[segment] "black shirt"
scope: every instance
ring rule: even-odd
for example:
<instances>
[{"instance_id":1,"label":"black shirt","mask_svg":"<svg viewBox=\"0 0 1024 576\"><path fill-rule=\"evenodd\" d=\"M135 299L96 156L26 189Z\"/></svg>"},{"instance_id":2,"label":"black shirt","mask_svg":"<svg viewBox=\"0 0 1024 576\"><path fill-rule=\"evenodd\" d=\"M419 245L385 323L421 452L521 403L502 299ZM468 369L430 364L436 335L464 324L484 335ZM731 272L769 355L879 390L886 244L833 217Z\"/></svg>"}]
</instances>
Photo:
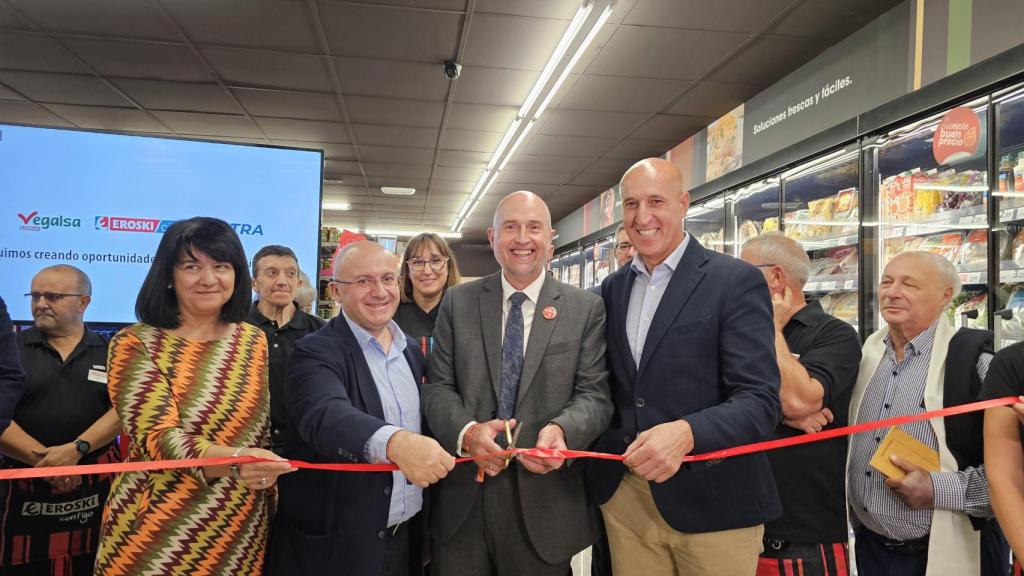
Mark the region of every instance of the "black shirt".
<instances>
[{"instance_id":1,"label":"black shirt","mask_svg":"<svg viewBox=\"0 0 1024 576\"><path fill-rule=\"evenodd\" d=\"M0 435L7 428L13 416L18 401L24 391L24 374L21 367L17 342L10 317L7 311L4 301L0 297Z\"/></svg>"},{"instance_id":2,"label":"black shirt","mask_svg":"<svg viewBox=\"0 0 1024 576\"><path fill-rule=\"evenodd\" d=\"M86 328L82 339L65 360L45 339L44 334L35 327L17 334L22 366L26 375L25 390L15 409L14 421L30 435L45 446L54 446L73 442L112 407L107 387L107 340ZM103 453L95 445L93 455Z\"/></svg>"},{"instance_id":3,"label":"black shirt","mask_svg":"<svg viewBox=\"0 0 1024 576\"><path fill-rule=\"evenodd\" d=\"M319 329L325 325L325 320L304 312L296 304L294 315L286 325L279 327L275 321L267 318L258 310L257 302L254 302L246 319L247 322L261 329L265 334L268 342L271 434L272 444L276 451L283 446L286 432L287 408L285 397L287 378L287 362L295 343L304 336Z\"/></svg>"},{"instance_id":4,"label":"black shirt","mask_svg":"<svg viewBox=\"0 0 1024 576\"><path fill-rule=\"evenodd\" d=\"M1024 394L1024 342L1019 342L1002 349L997 352L992 359L982 386L978 400L987 400L1012 396L1019 396ZM1020 426L1019 430L1022 438L1024 438L1024 426Z\"/></svg>"},{"instance_id":5,"label":"black shirt","mask_svg":"<svg viewBox=\"0 0 1024 576\"><path fill-rule=\"evenodd\" d=\"M765 526L766 537L801 543L845 542L847 538L845 492L846 438L837 438L766 452L772 467L783 508L783 516ZM819 302L811 302L793 316L783 330L783 335L790 350L812 377L821 383L824 389L823 404L833 412L835 421L824 429L847 425L849 405L861 358L861 348L858 336L852 326L823 312ZM780 423L776 431L777 438L798 436L804 433Z\"/></svg>"},{"instance_id":6,"label":"black shirt","mask_svg":"<svg viewBox=\"0 0 1024 576\"><path fill-rule=\"evenodd\" d=\"M394 316L394 320L406 335L419 339L431 337L435 326L438 312L440 306L438 305L428 312L423 311L415 301L409 301L400 303Z\"/></svg>"}]
</instances>

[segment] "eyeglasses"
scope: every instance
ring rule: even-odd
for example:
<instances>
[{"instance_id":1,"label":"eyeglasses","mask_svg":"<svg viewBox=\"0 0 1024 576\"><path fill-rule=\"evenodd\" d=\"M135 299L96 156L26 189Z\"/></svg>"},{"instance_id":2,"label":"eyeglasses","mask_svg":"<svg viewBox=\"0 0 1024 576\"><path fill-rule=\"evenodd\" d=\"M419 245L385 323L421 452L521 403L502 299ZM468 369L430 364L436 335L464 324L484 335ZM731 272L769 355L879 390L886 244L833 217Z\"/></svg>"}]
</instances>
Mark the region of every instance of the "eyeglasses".
<instances>
[{"instance_id":1,"label":"eyeglasses","mask_svg":"<svg viewBox=\"0 0 1024 576\"><path fill-rule=\"evenodd\" d=\"M439 256L435 256L427 260L425 259L415 258L407 260L409 267L413 270L418 272L424 270L425 266L429 264L429 267L436 272L442 270L446 265L449 259L447 257Z\"/></svg>"},{"instance_id":2,"label":"eyeglasses","mask_svg":"<svg viewBox=\"0 0 1024 576\"><path fill-rule=\"evenodd\" d=\"M399 280L397 275L393 274L388 274L379 278L364 277L360 277L354 280L344 280L336 279L331 281L335 283L354 286L360 290L366 290L370 289L378 284L385 288L392 288L397 286Z\"/></svg>"},{"instance_id":3,"label":"eyeglasses","mask_svg":"<svg viewBox=\"0 0 1024 576\"><path fill-rule=\"evenodd\" d=\"M25 293L24 296L31 299L32 302L36 302L43 299L50 303L56 303L67 297L76 297L83 296L83 294L73 293L36 292Z\"/></svg>"},{"instance_id":4,"label":"eyeglasses","mask_svg":"<svg viewBox=\"0 0 1024 576\"><path fill-rule=\"evenodd\" d=\"M628 242L619 242L615 247L615 251L622 253L628 252L629 250L633 248L632 244Z\"/></svg>"}]
</instances>

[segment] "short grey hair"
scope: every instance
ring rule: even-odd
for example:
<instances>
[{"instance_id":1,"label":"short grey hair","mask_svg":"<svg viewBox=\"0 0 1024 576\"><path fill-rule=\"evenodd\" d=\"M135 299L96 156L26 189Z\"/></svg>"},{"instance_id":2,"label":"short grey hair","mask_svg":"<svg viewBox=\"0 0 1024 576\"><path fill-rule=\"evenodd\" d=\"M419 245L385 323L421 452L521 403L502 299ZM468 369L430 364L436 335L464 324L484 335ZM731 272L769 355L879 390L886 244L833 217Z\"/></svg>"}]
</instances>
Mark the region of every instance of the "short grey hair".
<instances>
[{"instance_id":1,"label":"short grey hair","mask_svg":"<svg viewBox=\"0 0 1024 576\"><path fill-rule=\"evenodd\" d=\"M45 267L37 272L36 276L46 272L69 272L74 275L77 287L76 290L82 295L91 296L92 290L92 284L87 274L80 269L72 265L63 263Z\"/></svg>"},{"instance_id":2,"label":"short grey hair","mask_svg":"<svg viewBox=\"0 0 1024 576\"><path fill-rule=\"evenodd\" d=\"M302 283L296 291L294 297L299 308L305 311L311 306L317 295L316 289L311 285L310 280L307 274L300 270L299 277Z\"/></svg>"},{"instance_id":3,"label":"short grey hair","mask_svg":"<svg viewBox=\"0 0 1024 576\"><path fill-rule=\"evenodd\" d=\"M900 253L892 259L890 261L900 257L909 256L920 258L926 261L935 269L943 288L948 287L952 287L951 303L960 294L962 286L959 274L954 264L943 255L921 250L914 250Z\"/></svg>"},{"instance_id":4,"label":"short grey hair","mask_svg":"<svg viewBox=\"0 0 1024 576\"><path fill-rule=\"evenodd\" d=\"M767 263L780 266L798 285L802 289L808 280L810 268L810 259L800 244L794 240L777 231L769 231L748 240L742 246L742 250L756 250L757 254Z\"/></svg>"}]
</instances>

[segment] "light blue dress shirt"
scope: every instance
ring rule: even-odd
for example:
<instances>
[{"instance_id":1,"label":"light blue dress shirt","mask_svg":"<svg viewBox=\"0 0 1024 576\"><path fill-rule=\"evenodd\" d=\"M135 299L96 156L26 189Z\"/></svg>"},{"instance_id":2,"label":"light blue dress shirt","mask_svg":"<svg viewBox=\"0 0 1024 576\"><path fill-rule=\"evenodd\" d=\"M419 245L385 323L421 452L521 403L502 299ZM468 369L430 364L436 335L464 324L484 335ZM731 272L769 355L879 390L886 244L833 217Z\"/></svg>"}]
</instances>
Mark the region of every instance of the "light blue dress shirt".
<instances>
[{"instance_id":1,"label":"light blue dress shirt","mask_svg":"<svg viewBox=\"0 0 1024 576\"><path fill-rule=\"evenodd\" d=\"M385 418L388 424L377 430L369 439L365 448L366 460L372 463L388 463L386 450L388 442L393 434L401 430L417 433L421 432L421 423L419 391L410 367L404 355L407 342L405 335L394 321L389 322L388 327L392 337L390 349L385 353L382 345L376 338L349 318L346 313L344 317L359 344L369 368L381 401ZM400 471L394 471L390 500L388 526L393 526L411 518L422 509L422 489L410 483Z\"/></svg>"},{"instance_id":2,"label":"light blue dress shirt","mask_svg":"<svg viewBox=\"0 0 1024 576\"><path fill-rule=\"evenodd\" d=\"M653 273L648 272L640 254L635 255L631 265L636 274L629 300L626 319L627 337L635 364L639 366L650 325L674 272L684 253L690 238L690 234L685 234L683 239L673 252L661 263L654 268Z\"/></svg>"}]
</instances>

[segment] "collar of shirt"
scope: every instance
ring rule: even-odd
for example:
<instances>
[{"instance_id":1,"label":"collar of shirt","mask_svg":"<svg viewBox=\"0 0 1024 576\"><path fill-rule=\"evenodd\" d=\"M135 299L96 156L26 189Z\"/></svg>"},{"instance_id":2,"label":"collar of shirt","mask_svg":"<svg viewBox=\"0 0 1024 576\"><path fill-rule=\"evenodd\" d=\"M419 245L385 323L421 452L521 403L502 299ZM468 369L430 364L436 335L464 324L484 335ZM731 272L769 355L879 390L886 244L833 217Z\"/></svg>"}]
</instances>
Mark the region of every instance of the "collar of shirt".
<instances>
[{"instance_id":1,"label":"collar of shirt","mask_svg":"<svg viewBox=\"0 0 1024 576\"><path fill-rule=\"evenodd\" d=\"M537 303L539 299L539 295L547 274L543 271L534 281L521 291L526 294L527 298L533 303ZM511 295L519 291L510 284L502 272L500 275L503 295L503 302L507 302Z\"/></svg>"},{"instance_id":2,"label":"collar of shirt","mask_svg":"<svg viewBox=\"0 0 1024 576\"><path fill-rule=\"evenodd\" d=\"M365 352L371 347L384 354L383 348L379 340L363 328L350 319L343 309L342 314L360 345L361 349ZM393 320L389 320L387 327L392 337L392 343L386 355L390 358L395 357L404 352L407 342L404 334L398 326Z\"/></svg>"},{"instance_id":3,"label":"collar of shirt","mask_svg":"<svg viewBox=\"0 0 1024 576\"><path fill-rule=\"evenodd\" d=\"M809 303L798 311L790 318L790 322L797 322L807 326L813 326L819 323L826 315L821 306L819 301L816 300Z\"/></svg>"},{"instance_id":4,"label":"collar of shirt","mask_svg":"<svg viewBox=\"0 0 1024 576\"><path fill-rule=\"evenodd\" d=\"M675 249L663 262L656 266L652 273L648 273L647 269L642 257L639 253L635 255L631 264L632 269L638 274L650 278L653 272L664 267L670 272L674 271L678 265L688 245L690 237L689 233L684 233L684 238Z\"/></svg>"},{"instance_id":5,"label":"collar of shirt","mask_svg":"<svg viewBox=\"0 0 1024 576\"><path fill-rule=\"evenodd\" d=\"M909 341L904 348L904 357L917 356L930 349L934 341L939 320L936 320L923 332ZM895 358L895 350L893 346L890 333L886 335L884 340L886 347L887 354Z\"/></svg>"},{"instance_id":6,"label":"collar of shirt","mask_svg":"<svg viewBox=\"0 0 1024 576\"><path fill-rule=\"evenodd\" d=\"M306 329L309 321L305 314L294 301L295 312L289 322L283 326L278 326L278 329ZM247 322L260 327L274 323L274 321L263 315L258 308L258 300L253 302L247 317Z\"/></svg>"},{"instance_id":7,"label":"collar of shirt","mask_svg":"<svg viewBox=\"0 0 1024 576\"><path fill-rule=\"evenodd\" d=\"M50 347L43 334L38 328L33 327L24 331L22 338L25 345L43 346ZM86 325L82 340L76 346L75 351L84 346L105 346L106 343L102 336L90 330Z\"/></svg>"}]
</instances>

